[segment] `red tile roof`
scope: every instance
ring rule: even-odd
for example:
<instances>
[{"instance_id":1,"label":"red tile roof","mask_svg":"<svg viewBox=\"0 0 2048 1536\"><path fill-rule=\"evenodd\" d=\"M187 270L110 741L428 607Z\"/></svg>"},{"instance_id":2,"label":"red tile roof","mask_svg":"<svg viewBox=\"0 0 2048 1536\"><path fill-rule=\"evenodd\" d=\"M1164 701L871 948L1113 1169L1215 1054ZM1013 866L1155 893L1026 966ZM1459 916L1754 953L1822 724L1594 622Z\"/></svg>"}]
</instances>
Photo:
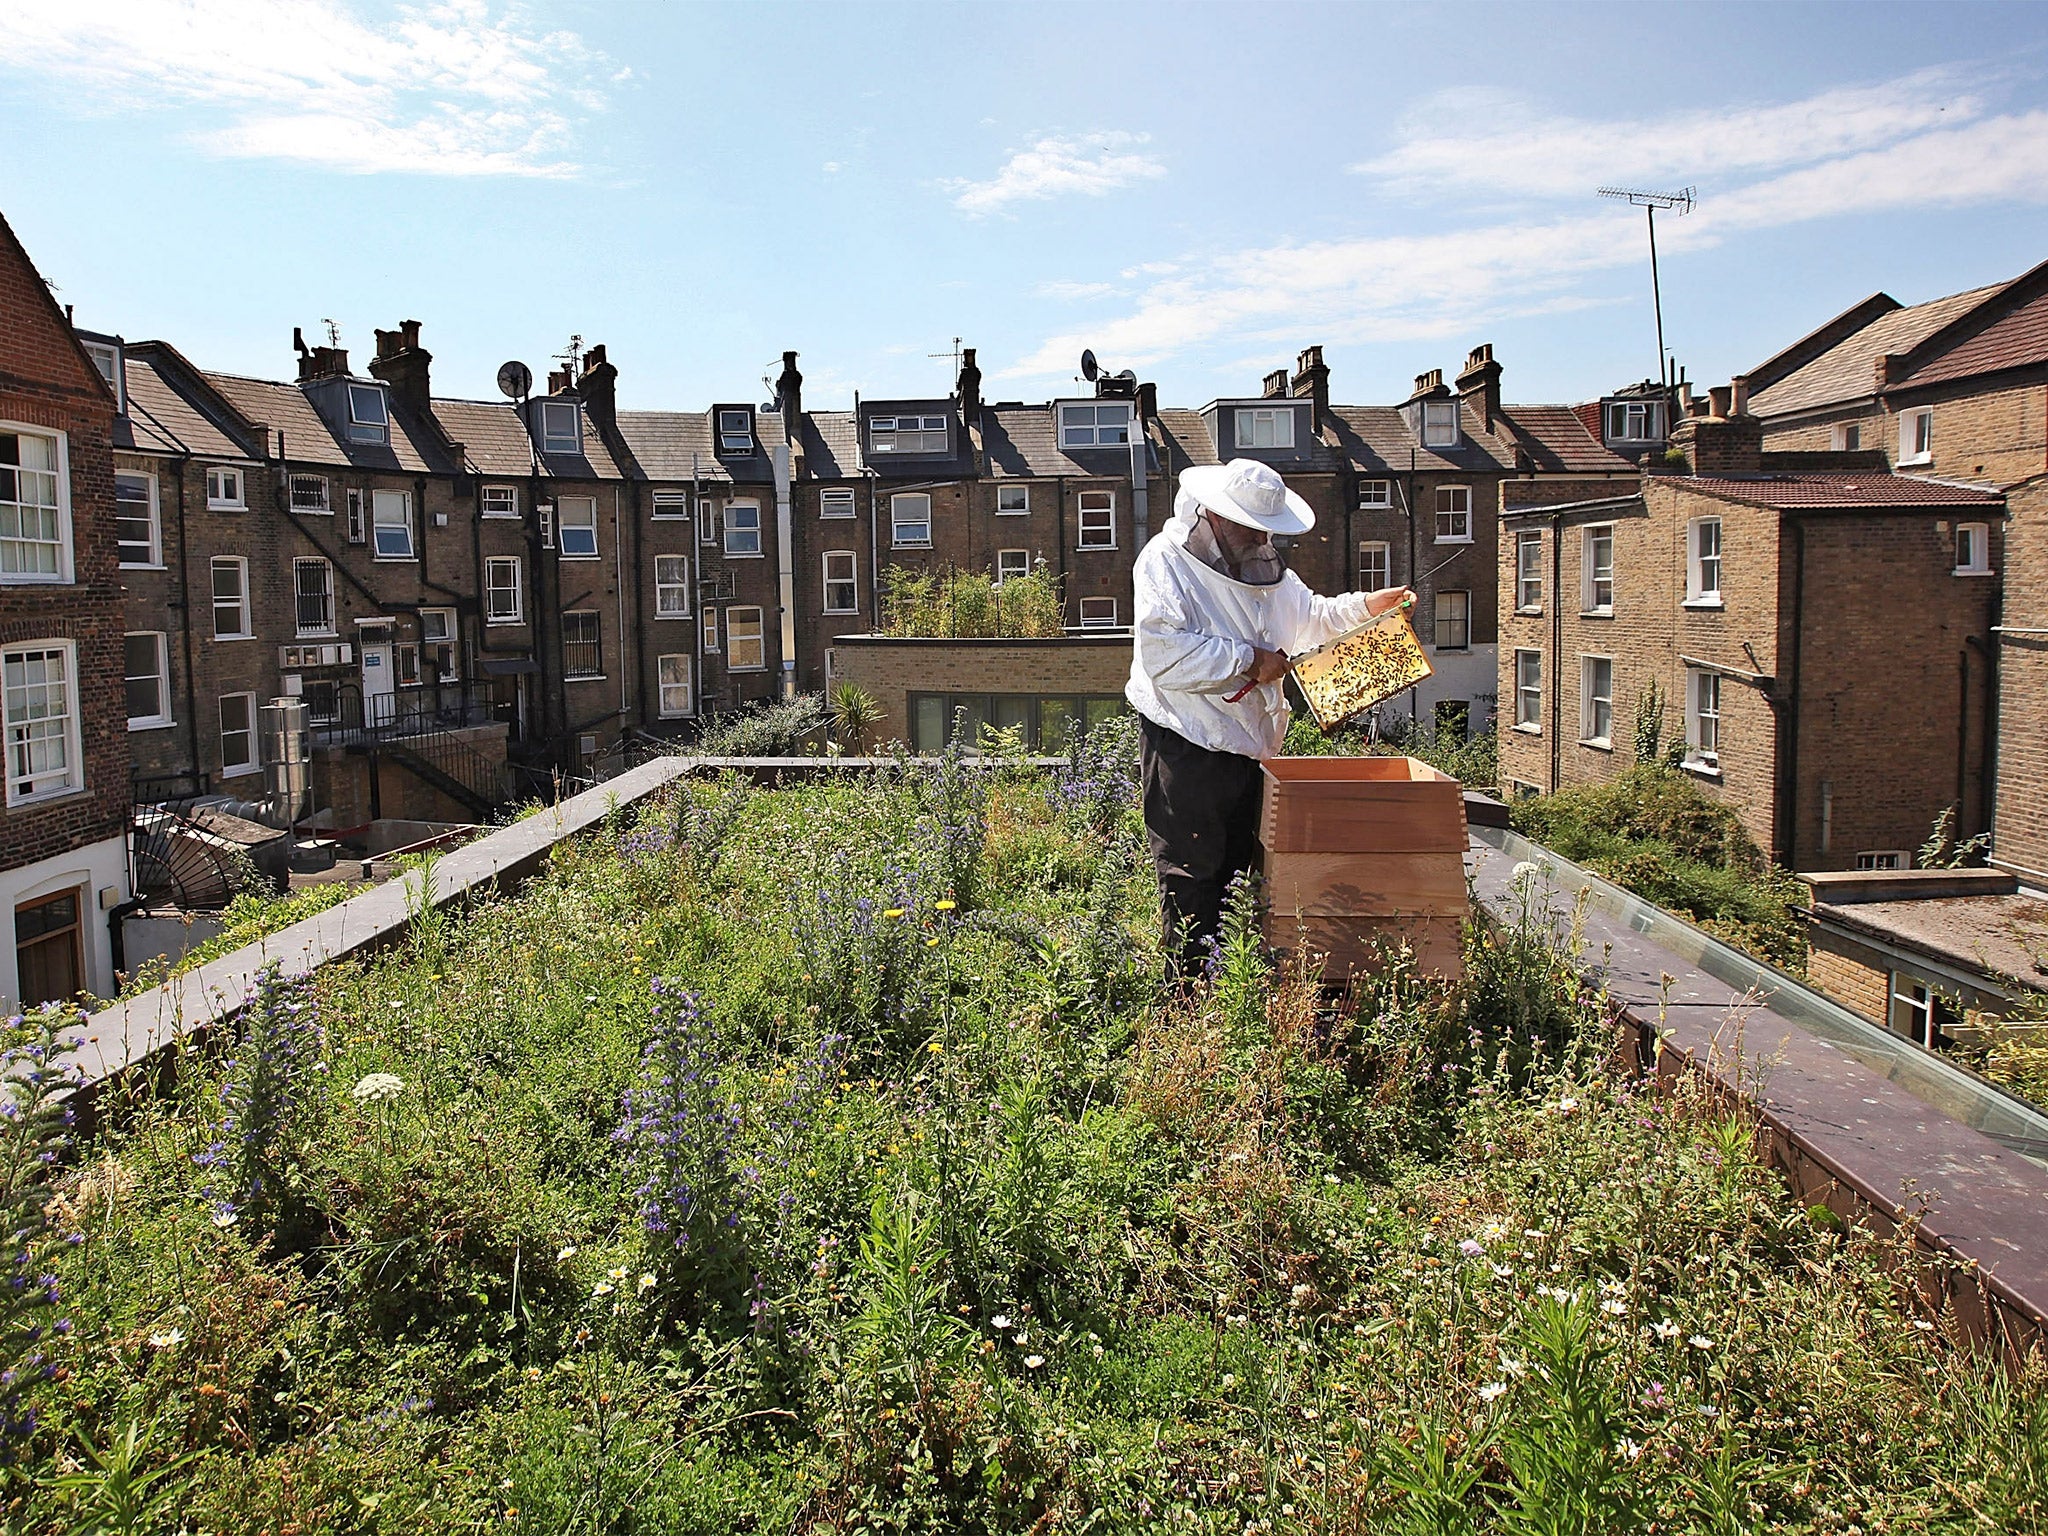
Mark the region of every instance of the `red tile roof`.
<instances>
[{"instance_id":1,"label":"red tile roof","mask_svg":"<svg viewBox=\"0 0 2048 1536\"><path fill-rule=\"evenodd\" d=\"M1558 405L1510 405L1503 408L1502 415L1519 445L1528 450L1536 471L1549 473L1629 474L1636 466L1604 446L1599 438L1599 409L1597 403L1591 407L1593 421L1589 424L1581 413L1583 408Z\"/></svg>"},{"instance_id":2,"label":"red tile roof","mask_svg":"<svg viewBox=\"0 0 2048 1536\"><path fill-rule=\"evenodd\" d=\"M1714 496L1779 509L1826 508L1994 506L2003 502L1998 492L1909 476L1844 473L1767 474L1755 477L1711 476L1670 477L1680 486Z\"/></svg>"},{"instance_id":3,"label":"red tile roof","mask_svg":"<svg viewBox=\"0 0 2048 1536\"><path fill-rule=\"evenodd\" d=\"M1912 369L1894 388L1961 379L2048 361L2048 291L2042 291L2021 302L1971 336L1943 349L1920 367Z\"/></svg>"}]
</instances>

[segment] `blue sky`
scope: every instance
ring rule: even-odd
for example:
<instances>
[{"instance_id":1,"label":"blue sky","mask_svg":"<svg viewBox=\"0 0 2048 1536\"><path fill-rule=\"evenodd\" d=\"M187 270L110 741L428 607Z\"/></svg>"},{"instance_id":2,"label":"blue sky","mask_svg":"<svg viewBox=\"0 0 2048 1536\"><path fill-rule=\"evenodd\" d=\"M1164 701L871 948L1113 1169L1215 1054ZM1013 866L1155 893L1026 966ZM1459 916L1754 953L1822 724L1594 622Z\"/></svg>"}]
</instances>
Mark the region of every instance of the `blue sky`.
<instances>
[{"instance_id":1,"label":"blue sky","mask_svg":"<svg viewBox=\"0 0 2048 1536\"><path fill-rule=\"evenodd\" d=\"M1910 302L2009 277L2048 256L2048 8L2037 6L1094 4L965 5L370 4L349 0L0 0L0 207L83 325L172 341L203 366L288 377L290 328L334 318L361 365L375 327L422 319L440 393L485 395L508 356L543 370L572 332L610 347L624 404L685 408L755 395L783 347L799 348L811 405L945 389L954 336L977 348L992 398L1041 398L1069 387L1081 346L1156 381L1173 404L1256 391L1261 374L1321 342L1341 401L1397 401L1415 374L1492 341L1512 400L1578 400L1655 371L1642 214L1595 198L1602 183L1699 188L1698 211L1660 224L1667 342L1697 382L1721 381L1876 289Z\"/></svg>"}]
</instances>

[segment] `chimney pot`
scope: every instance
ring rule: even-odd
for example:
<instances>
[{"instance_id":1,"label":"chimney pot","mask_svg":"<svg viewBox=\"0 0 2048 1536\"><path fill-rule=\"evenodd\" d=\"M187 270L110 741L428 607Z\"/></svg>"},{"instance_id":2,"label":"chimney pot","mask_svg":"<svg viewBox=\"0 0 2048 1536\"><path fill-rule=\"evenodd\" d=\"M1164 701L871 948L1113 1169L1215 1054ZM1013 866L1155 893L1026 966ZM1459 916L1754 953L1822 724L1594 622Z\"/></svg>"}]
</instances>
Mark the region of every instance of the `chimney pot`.
<instances>
[{"instance_id":1,"label":"chimney pot","mask_svg":"<svg viewBox=\"0 0 2048 1536\"><path fill-rule=\"evenodd\" d=\"M409 350L418 348L421 326L421 322L415 319L402 320L400 328L405 348Z\"/></svg>"},{"instance_id":2,"label":"chimney pot","mask_svg":"<svg viewBox=\"0 0 2048 1536\"><path fill-rule=\"evenodd\" d=\"M1262 398L1278 398L1286 396L1288 389L1288 375L1285 369L1276 369L1265 375L1262 384Z\"/></svg>"},{"instance_id":3,"label":"chimney pot","mask_svg":"<svg viewBox=\"0 0 2048 1536\"><path fill-rule=\"evenodd\" d=\"M1729 386L1712 386L1709 391L1711 419L1719 420L1724 419L1730 414L1731 390Z\"/></svg>"},{"instance_id":4,"label":"chimney pot","mask_svg":"<svg viewBox=\"0 0 2048 1536\"><path fill-rule=\"evenodd\" d=\"M1736 375L1731 378L1730 393L1730 414L1734 416L1748 415L1750 388L1748 375Z\"/></svg>"}]
</instances>

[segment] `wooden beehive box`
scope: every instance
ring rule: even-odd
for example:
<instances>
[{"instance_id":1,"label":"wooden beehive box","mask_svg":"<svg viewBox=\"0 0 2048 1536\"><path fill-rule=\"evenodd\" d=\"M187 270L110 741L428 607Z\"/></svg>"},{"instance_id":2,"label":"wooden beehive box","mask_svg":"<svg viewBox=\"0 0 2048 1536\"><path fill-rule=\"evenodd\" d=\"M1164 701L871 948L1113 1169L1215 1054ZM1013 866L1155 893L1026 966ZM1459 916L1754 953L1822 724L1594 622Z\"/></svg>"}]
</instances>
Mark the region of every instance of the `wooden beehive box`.
<instances>
[{"instance_id":1,"label":"wooden beehive box","mask_svg":"<svg viewBox=\"0 0 2048 1536\"><path fill-rule=\"evenodd\" d=\"M1461 975L1461 927L1468 910L1464 858L1467 836L1462 787L1456 780L1415 759L1400 757L1280 757L1263 763L1265 788L1261 835L1264 852L1265 933L1268 943L1289 952L1300 942L1322 955L1325 980L1338 983L1381 966L1388 949L1406 941L1415 951L1418 970L1451 979Z\"/></svg>"}]
</instances>

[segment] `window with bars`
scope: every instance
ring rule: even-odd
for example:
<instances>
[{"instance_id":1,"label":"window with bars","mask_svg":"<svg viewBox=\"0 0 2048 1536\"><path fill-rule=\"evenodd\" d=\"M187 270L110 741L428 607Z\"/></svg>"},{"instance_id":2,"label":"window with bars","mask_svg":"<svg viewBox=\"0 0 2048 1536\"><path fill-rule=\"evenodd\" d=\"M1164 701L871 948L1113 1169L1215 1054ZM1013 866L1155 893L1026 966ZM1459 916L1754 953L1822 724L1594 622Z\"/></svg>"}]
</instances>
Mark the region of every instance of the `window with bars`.
<instances>
[{"instance_id":1,"label":"window with bars","mask_svg":"<svg viewBox=\"0 0 2048 1536\"><path fill-rule=\"evenodd\" d=\"M591 678L603 676L600 615L594 611L569 611L562 614L564 674L568 678Z\"/></svg>"},{"instance_id":2,"label":"window with bars","mask_svg":"<svg viewBox=\"0 0 2048 1536\"><path fill-rule=\"evenodd\" d=\"M828 614L849 614L858 612L858 590L856 556L852 551L826 551L822 554L824 610Z\"/></svg>"},{"instance_id":3,"label":"window with bars","mask_svg":"<svg viewBox=\"0 0 2048 1536\"><path fill-rule=\"evenodd\" d=\"M299 514L331 515L328 481L324 477L307 475L292 475L289 481L289 500L291 509Z\"/></svg>"},{"instance_id":4,"label":"window with bars","mask_svg":"<svg viewBox=\"0 0 2048 1536\"><path fill-rule=\"evenodd\" d=\"M115 506L118 563L125 567L153 568L162 564L156 476L143 473L119 472L115 476Z\"/></svg>"},{"instance_id":5,"label":"window with bars","mask_svg":"<svg viewBox=\"0 0 2048 1536\"><path fill-rule=\"evenodd\" d=\"M294 560L295 632L298 637L332 636L335 632L335 613L331 565L323 558L300 558Z\"/></svg>"},{"instance_id":6,"label":"window with bars","mask_svg":"<svg viewBox=\"0 0 2048 1536\"><path fill-rule=\"evenodd\" d=\"M346 536L349 543L360 545L367 541L367 518L363 490L351 486L345 491L346 511Z\"/></svg>"},{"instance_id":7,"label":"window with bars","mask_svg":"<svg viewBox=\"0 0 2048 1536\"><path fill-rule=\"evenodd\" d=\"M213 637L217 640L244 639L252 636L247 558L239 556L221 556L211 558L211 583L213 618Z\"/></svg>"},{"instance_id":8,"label":"window with bars","mask_svg":"<svg viewBox=\"0 0 2048 1536\"><path fill-rule=\"evenodd\" d=\"M1442 590L1435 594L1433 602L1433 640L1438 651L1470 649L1470 592L1465 590Z\"/></svg>"},{"instance_id":9,"label":"window with bars","mask_svg":"<svg viewBox=\"0 0 2048 1536\"><path fill-rule=\"evenodd\" d=\"M660 619L687 619L691 617L689 562L685 555L657 555L654 560L656 592L655 618Z\"/></svg>"}]
</instances>

